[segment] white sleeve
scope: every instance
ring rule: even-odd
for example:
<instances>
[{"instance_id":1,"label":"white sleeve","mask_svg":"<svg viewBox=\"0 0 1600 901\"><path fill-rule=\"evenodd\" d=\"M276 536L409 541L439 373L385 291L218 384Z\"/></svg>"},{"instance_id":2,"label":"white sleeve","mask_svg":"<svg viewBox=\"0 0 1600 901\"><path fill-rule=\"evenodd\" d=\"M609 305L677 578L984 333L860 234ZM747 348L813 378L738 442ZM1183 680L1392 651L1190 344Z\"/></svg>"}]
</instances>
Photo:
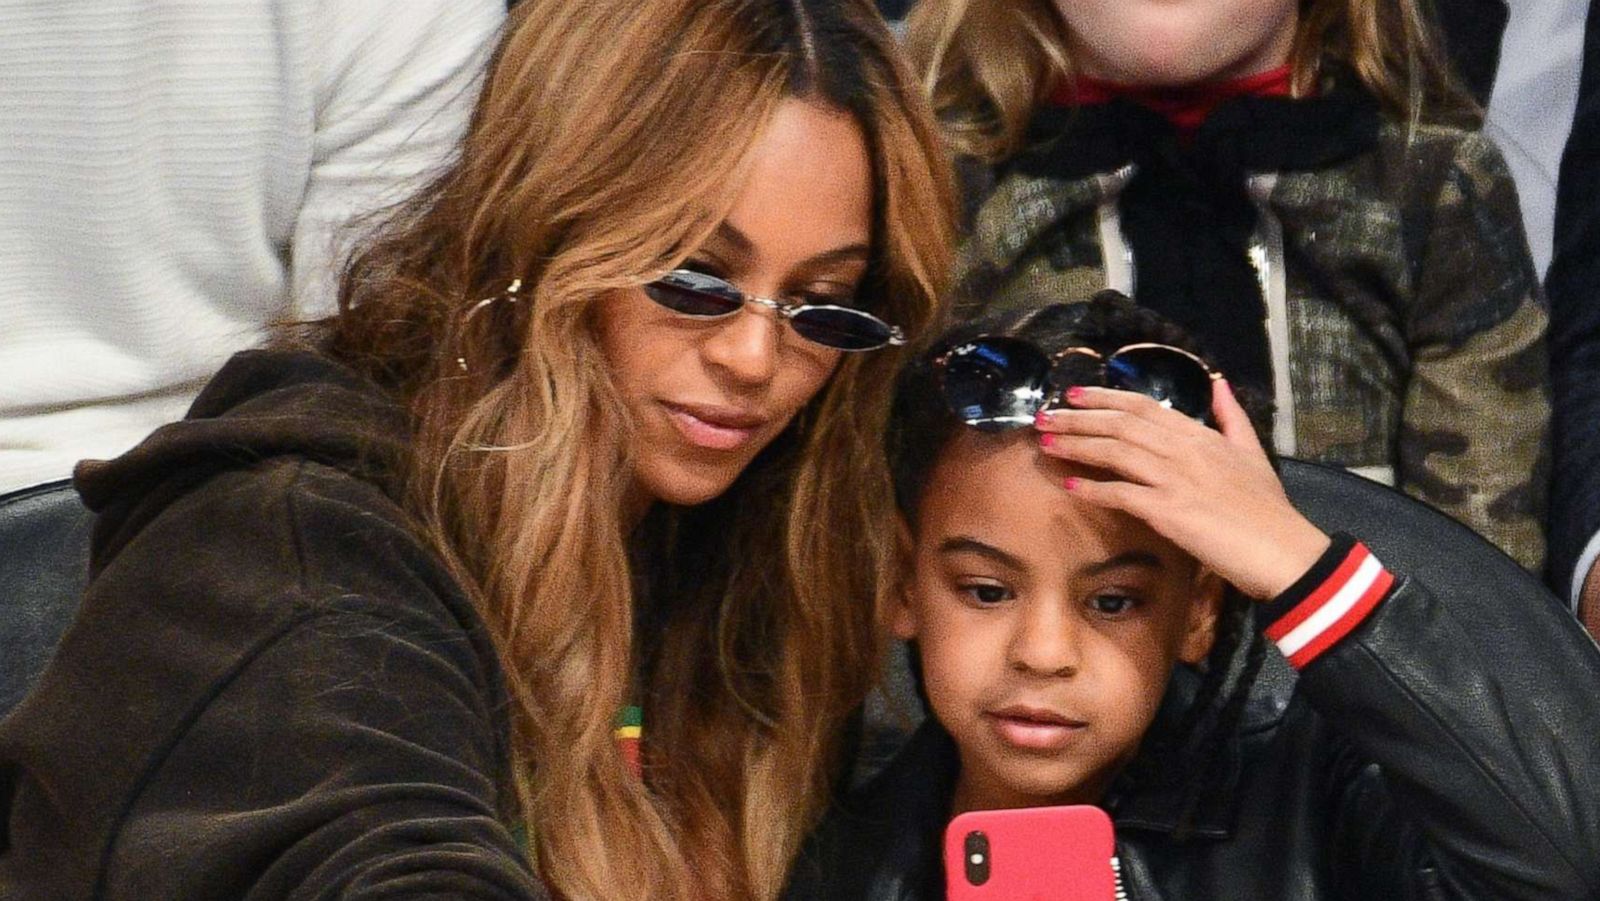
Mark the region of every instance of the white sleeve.
<instances>
[{"instance_id":1,"label":"white sleeve","mask_svg":"<svg viewBox=\"0 0 1600 901\"><path fill-rule=\"evenodd\" d=\"M319 5L315 42L315 122L309 173L291 247L295 318L331 314L336 302L339 273L358 230L348 227L352 219L404 199L448 161L465 129L479 85L479 78L505 16L505 0L330 0Z\"/></svg>"},{"instance_id":2,"label":"white sleeve","mask_svg":"<svg viewBox=\"0 0 1600 901\"><path fill-rule=\"evenodd\" d=\"M1568 600L1571 607L1576 613L1586 580L1590 572L1600 558L1600 531L1590 538L1578 560L1574 570Z\"/></svg>"}]
</instances>

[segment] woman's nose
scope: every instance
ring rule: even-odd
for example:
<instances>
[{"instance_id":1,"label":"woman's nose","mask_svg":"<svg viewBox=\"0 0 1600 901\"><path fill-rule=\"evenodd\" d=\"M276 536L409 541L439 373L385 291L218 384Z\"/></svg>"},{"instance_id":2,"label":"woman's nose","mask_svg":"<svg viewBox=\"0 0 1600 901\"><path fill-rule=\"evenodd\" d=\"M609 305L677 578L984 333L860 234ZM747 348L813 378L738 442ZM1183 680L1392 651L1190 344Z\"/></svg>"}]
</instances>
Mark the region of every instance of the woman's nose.
<instances>
[{"instance_id":1,"label":"woman's nose","mask_svg":"<svg viewBox=\"0 0 1600 901\"><path fill-rule=\"evenodd\" d=\"M739 383L750 385L762 384L772 379L777 369L785 325L779 312L754 303L747 303L738 313L707 331L702 346L702 353L707 362Z\"/></svg>"},{"instance_id":2,"label":"woman's nose","mask_svg":"<svg viewBox=\"0 0 1600 901\"><path fill-rule=\"evenodd\" d=\"M1018 617L1010 648L1011 664L1016 669L1044 676L1070 676L1078 670L1080 659L1079 624L1066 603L1036 599L1027 604L1022 616Z\"/></svg>"}]
</instances>

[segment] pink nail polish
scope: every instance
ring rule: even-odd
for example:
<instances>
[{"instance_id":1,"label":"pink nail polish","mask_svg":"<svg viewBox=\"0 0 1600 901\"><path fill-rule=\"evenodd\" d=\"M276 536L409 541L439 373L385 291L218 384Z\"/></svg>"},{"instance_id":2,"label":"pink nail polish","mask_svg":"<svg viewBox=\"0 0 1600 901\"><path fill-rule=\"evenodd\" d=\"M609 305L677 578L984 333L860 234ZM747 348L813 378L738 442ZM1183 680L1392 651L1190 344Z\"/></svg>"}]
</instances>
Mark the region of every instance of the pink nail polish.
<instances>
[{"instance_id":1,"label":"pink nail polish","mask_svg":"<svg viewBox=\"0 0 1600 901\"><path fill-rule=\"evenodd\" d=\"M1084 394L1084 388L1075 386L1068 389L1065 396L1071 401L1076 401L1081 400Z\"/></svg>"},{"instance_id":2,"label":"pink nail polish","mask_svg":"<svg viewBox=\"0 0 1600 901\"><path fill-rule=\"evenodd\" d=\"M1080 482L1079 478L1075 477L1068 477L1064 482L1064 487L1068 490L1074 490L1079 486Z\"/></svg>"},{"instance_id":3,"label":"pink nail polish","mask_svg":"<svg viewBox=\"0 0 1600 901\"><path fill-rule=\"evenodd\" d=\"M1052 433L1044 433L1039 437L1039 442L1042 447L1051 447L1056 436Z\"/></svg>"}]
</instances>

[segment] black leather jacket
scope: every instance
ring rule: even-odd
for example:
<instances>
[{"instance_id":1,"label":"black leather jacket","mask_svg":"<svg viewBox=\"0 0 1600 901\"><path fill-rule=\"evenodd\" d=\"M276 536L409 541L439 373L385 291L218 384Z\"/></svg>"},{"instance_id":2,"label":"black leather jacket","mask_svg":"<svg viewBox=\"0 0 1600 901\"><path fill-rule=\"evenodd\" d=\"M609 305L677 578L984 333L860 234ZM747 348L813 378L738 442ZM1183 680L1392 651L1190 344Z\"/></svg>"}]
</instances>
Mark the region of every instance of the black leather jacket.
<instances>
[{"instance_id":1,"label":"black leather jacket","mask_svg":"<svg viewBox=\"0 0 1600 901\"><path fill-rule=\"evenodd\" d=\"M1230 742L1224 801L1202 809L1194 833L1181 842L1175 836L1182 786L1109 796L1125 890L1133 901L1322 901L1328 899L1597 899L1600 887L1600 652L1554 604L1532 604L1517 628L1503 628L1508 611L1486 609L1489 598L1440 599L1415 580L1402 580L1362 625L1296 676L1273 650ZM801 853L786 897L793 899L943 899L940 845L959 764L950 738L929 719L887 768L833 811ZM1172 728L1199 680L1190 670L1178 671L1152 731Z\"/></svg>"}]
</instances>

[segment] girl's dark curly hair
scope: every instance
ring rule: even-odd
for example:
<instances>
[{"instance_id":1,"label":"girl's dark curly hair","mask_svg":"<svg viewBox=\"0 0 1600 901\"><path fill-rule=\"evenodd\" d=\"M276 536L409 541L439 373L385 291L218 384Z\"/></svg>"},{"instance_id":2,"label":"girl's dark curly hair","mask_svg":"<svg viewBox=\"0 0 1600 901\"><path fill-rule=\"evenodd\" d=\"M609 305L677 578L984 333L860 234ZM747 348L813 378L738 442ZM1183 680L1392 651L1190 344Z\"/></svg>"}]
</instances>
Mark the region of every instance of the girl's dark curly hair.
<instances>
[{"instance_id":1,"label":"girl's dark curly hair","mask_svg":"<svg viewBox=\"0 0 1600 901\"><path fill-rule=\"evenodd\" d=\"M897 505L909 524L914 526L929 474L952 438L964 427L943 400L935 361L946 349L982 336L1005 336L1029 341L1049 355L1068 347L1088 347L1106 355L1128 344L1156 341L1206 356L1182 329L1156 314L1139 307L1119 292L1106 290L1085 302L1056 304L1033 310L1007 312L976 319L955 328L903 370L898 380L887 444ZM1147 735L1139 754L1122 775L1118 787L1128 789L1185 782L1181 816L1174 836L1182 840L1190 833L1196 813L1209 801L1222 775L1222 745L1236 729L1265 653L1265 643L1253 624L1251 601L1229 586L1225 596L1212 651L1201 667L1204 679L1176 728ZM1235 392L1259 434L1270 434L1271 406L1261 393L1237 386ZM913 651L911 664L917 691L926 706L919 663Z\"/></svg>"}]
</instances>

